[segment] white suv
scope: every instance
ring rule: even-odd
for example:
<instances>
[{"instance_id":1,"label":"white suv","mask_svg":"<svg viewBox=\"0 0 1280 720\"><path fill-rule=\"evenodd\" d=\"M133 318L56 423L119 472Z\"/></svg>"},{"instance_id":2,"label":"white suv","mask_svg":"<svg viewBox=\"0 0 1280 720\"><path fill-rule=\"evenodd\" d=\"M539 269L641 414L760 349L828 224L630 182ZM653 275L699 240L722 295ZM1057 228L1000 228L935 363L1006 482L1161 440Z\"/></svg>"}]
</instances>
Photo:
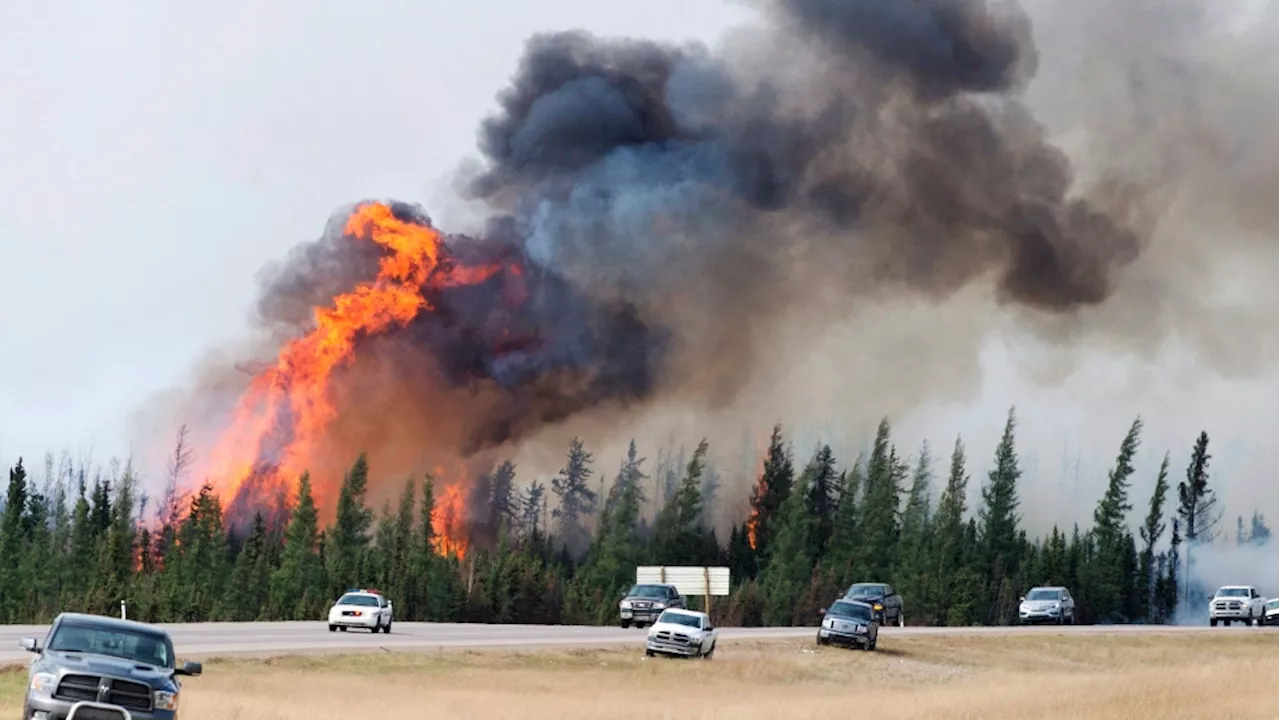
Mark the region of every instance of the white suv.
<instances>
[{"instance_id":1,"label":"white suv","mask_svg":"<svg viewBox=\"0 0 1280 720\"><path fill-rule=\"evenodd\" d=\"M376 633L380 630L387 634L391 633L393 611L392 604L388 599L375 590L359 589L352 589L338 599L328 612L328 625L330 632L338 630L345 631L349 628L364 628Z\"/></svg>"},{"instance_id":2,"label":"white suv","mask_svg":"<svg viewBox=\"0 0 1280 720\"><path fill-rule=\"evenodd\" d=\"M1223 586L1211 597L1209 605L1209 624L1214 627L1220 622L1229 626L1233 620L1243 621L1246 625L1261 624L1266 612L1266 600L1254 586Z\"/></svg>"}]
</instances>

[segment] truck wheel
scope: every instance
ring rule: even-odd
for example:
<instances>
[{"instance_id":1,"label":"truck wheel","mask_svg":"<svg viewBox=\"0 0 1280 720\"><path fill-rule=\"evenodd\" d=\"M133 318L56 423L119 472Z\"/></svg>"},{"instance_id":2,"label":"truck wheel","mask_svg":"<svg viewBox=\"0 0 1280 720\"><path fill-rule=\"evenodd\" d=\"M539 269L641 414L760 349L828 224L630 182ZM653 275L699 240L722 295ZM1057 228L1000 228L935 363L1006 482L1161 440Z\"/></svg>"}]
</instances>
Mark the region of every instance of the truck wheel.
<instances>
[{"instance_id":1,"label":"truck wheel","mask_svg":"<svg viewBox=\"0 0 1280 720\"><path fill-rule=\"evenodd\" d=\"M646 648L645 653L646 657L654 657L655 654L653 650Z\"/></svg>"},{"instance_id":2,"label":"truck wheel","mask_svg":"<svg viewBox=\"0 0 1280 720\"><path fill-rule=\"evenodd\" d=\"M621 628L626 629L630 628L632 623L630 620L621 620L620 623Z\"/></svg>"},{"instance_id":3,"label":"truck wheel","mask_svg":"<svg viewBox=\"0 0 1280 720\"><path fill-rule=\"evenodd\" d=\"M347 632L348 628L346 626L342 626L338 629L342 632Z\"/></svg>"},{"instance_id":4,"label":"truck wheel","mask_svg":"<svg viewBox=\"0 0 1280 720\"><path fill-rule=\"evenodd\" d=\"M897 615L896 622L897 627L905 627L905 620L901 610Z\"/></svg>"},{"instance_id":5,"label":"truck wheel","mask_svg":"<svg viewBox=\"0 0 1280 720\"><path fill-rule=\"evenodd\" d=\"M384 634L391 634L391 631L392 625L391 621L388 621L388 622L384 629Z\"/></svg>"},{"instance_id":6,"label":"truck wheel","mask_svg":"<svg viewBox=\"0 0 1280 720\"><path fill-rule=\"evenodd\" d=\"M701 657L708 660L712 658L715 651L715 645L713 641L713 644L709 650Z\"/></svg>"},{"instance_id":7,"label":"truck wheel","mask_svg":"<svg viewBox=\"0 0 1280 720\"><path fill-rule=\"evenodd\" d=\"M330 624L328 628L330 632L335 632L337 629L336 625Z\"/></svg>"},{"instance_id":8,"label":"truck wheel","mask_svg":"<svg viewBox=\"0 0 1280 720\"><path fill-rule=\"evenodd\" d=\"M1218 620L1215 618L1209 618L1209 623L1211 627L1216 627L1218 624Z\"/></svg>"}]
</instances>

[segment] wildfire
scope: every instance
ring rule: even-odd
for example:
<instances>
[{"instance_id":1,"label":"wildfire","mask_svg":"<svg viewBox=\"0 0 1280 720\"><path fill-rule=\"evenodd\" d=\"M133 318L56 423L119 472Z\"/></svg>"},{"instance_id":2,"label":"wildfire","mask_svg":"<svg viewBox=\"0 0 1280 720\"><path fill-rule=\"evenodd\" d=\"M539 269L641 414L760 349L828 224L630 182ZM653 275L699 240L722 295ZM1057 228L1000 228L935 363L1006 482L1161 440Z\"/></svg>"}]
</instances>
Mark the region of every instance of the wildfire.
<instances>
[{"instance_id":1,"label":"wildfire","mask_svg":"<svg viewBox=\"0 0 1280 720\"><path fill-rule=\"evenodd\" d=\"M455 555L460 559L464 558L469 546L465 523L465 507L462 485L455 484L444 487L437 498L431 521L435 534L434 538L437 552L444 556Z\"/></svg>"},{"instance_id":2,"label":"wildfire","mask_svg":"<svg viewBox=\"0 0 1280 720\"><path fill-rule=\"evenodd\" d=\"M752 550L757 550L758 532L760 521L760 510L758 501L766 495L768 491L763 470L764 465L768 458L768 438L762 434L756 436L755 447L755 454L758 458L756 466L761 468L760 474L757 478L751 498L751 510L747 524L748 541Z\"/></svg>"},{"instance_id":3,"label":"wildfire","mask_svg":"<svg viewBox=\"0 0 1280 720\"><path fill-rule=\"evenodd\" d=\"M358 339L407 324L424 311L432 309L423 291L484 282L502 269L502 263L480 266L461 266L443 254L443 235L433 227L399 219L385 203L369 203L356 208L345 223L344 232L358 241L374 242L384 250L376 278L332 299L332 306L315 308L313 330L285 344L272 364L253 378L236 407L232 423L215 445L207 475L221 496L233 499L245 492L295 492L298 478L312 463L324 432L338 414L329 397L330 379L335 369L351 362ZM461 522L464 506L446 491L440 504ZM331 503L331 491L325 483L315 483L315 501L322 508Z\"/></svg>"}]
</instances>

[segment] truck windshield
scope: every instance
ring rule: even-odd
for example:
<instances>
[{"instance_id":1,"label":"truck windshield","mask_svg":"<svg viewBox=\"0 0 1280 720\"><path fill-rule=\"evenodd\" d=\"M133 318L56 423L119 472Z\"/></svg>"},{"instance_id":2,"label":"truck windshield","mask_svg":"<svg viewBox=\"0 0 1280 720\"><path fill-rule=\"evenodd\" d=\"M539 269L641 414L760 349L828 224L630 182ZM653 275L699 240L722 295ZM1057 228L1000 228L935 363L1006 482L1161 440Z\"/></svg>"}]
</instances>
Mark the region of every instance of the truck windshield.
<instances>
[{"instance_id":1,"label":"truck windshield","mask_svg":"<svg viewBox=\"0 0 1280 720\"><path fill-rule=\"evenodd\" d=\"M837 601L828 610L828 614L843 618L857 620L870 621L871 617L871 609L864 604L841 601Z\"/></svg>"},{"instance_id":2,"label":"truck windshield","mask_svg":"<svg viewBox=\"0 0 1280 720\"><path fill-rule=\"evenodd\" d=\"M880 584L854 584L846 593L846 597L880 597L884 595L884 586Z\"/></svg>"},{"instance_id":3,"label":"truck windshield","mask_svg":"<svg viewBox=\"0 0 1280 720\"><path fill-rule=\"evenodd\" d=\"M374 607L378 606L378 602L377 598L369 595L349 594L341 597L337 604L342 605L349 605Z\"/></svg>"},{"instance_id":4,"label":"truck windshield","mask_svg":"<svg viewBox=\"0 0 1280 720\"><path fill-rule=\"evenodd\" d=\"M628 592L628 596L634 597L653 598L665 598L668 594L667 587L660 585L634 585Z\"/></svg>"},{"instance_id":5,"label":"truck windshield","mask_svg":"<svg viewBox=\"0 0 1280 720\"><path fill-rule=\"evenodd\" d=\"M62 621L49 640L47 648L56 652L89 653L112 656L162 668L174 667L169 645L162 635L127 628L109 627L71 621Z\"/></svg>"},{"instance_id":6,"label":"truck windshield","mask_svg":"<svg viewBox=\"0 0 1280 720\"><path fill-rule=\"evenodd\" d=\"M700 620L699 616L669 610L662 613L657 622L666 623L677 624L695 628L700 628Z\"/></svg>"},{"instance_id":7,"label":"truck windshield","mask_svg":"<svg viewBox=\"0 0 1280 720\"><path fill-rule=\"evenodd\" d=\"M1050 600L1055 600L1059 599L1058 590L1040 589L1034 589L1027 594L1026 599L1039 601Z\"/></svg>"},{"instance_id":8,"label":"truck windshield","mask_svg":"<svg viewBox=\"0 0 1280 720\"><path fill-rule=\"evenodd\" d=\"M1220 597L1249 597L1249 591L1245 588L1223 588L1218 591L1217 596Z\"/></svg>"}]
</instances>

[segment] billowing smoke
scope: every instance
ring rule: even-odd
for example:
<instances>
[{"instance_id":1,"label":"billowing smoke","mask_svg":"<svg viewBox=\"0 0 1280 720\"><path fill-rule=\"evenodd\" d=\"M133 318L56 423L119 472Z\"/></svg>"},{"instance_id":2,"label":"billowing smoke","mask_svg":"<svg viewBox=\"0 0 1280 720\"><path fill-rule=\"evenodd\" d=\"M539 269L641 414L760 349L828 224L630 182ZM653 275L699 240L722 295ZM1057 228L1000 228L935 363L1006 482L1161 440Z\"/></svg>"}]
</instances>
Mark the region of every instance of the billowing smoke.
<instances>
[{"instance_id":1,"label":"billowing smoke","mask_svg":"<svg viewBox=\"0 0 1280 720\"><path fill-rule=\"evenodd\" d=\"M341 389L340 451L428 445L436 455L466 458L592 408L637 405L676 396L686 406L718 411L730 406L780 351L765 339L801 319L826 325L896 298L941 301L991 294L1049 341L1069 347L1091 333L1154 354L1168 336L1181 335L1212 356L1223 346L1207 312L1164 312L1162 302L1193 305L1148 258L1160 255L1161 214L1173 207L1194 216L1188 193L1212 190L1215 212L1230 206L1238 179L1228 165L1215 183L1166 152L1189 139L1184 124L1154 121L1151 112L1179 113L1149 78L1183 77L1177 71L1130 74L1138 121L1099 139L1116 144L1145 133L1148 164L1118 169L1096 159L1084 175L1027 106L1027 91L1040 70L1039 29L1017 5L979 0L758 0L763 24L736 32L719 49L565 32L536 35L478 137L483 167L458 179L459 192L485 210L471 235L448 236L448 255L463 266L502 262L506 269L483 282L427 291L432 310L382 336L365 338ZM268 277L259 311L265 325L286 337L308 326L313 308L373 277L380 254L343 233L343 213L317 242L300 249ZM1223 245L1244 258L1276 251L1244 230ZM955 345L945 365L969 372L977 363L975 347ZM422 210L394 204L398 218L429 225ZM1274 358L1274 342L1251 345L1243 355ZM1177 233L1165 252L1191 252ZM1090 10L1090 21L1103 24L1109 7ZM1213 361L1250 367L1237 354Z\"/></svg>"}]
</instances>

